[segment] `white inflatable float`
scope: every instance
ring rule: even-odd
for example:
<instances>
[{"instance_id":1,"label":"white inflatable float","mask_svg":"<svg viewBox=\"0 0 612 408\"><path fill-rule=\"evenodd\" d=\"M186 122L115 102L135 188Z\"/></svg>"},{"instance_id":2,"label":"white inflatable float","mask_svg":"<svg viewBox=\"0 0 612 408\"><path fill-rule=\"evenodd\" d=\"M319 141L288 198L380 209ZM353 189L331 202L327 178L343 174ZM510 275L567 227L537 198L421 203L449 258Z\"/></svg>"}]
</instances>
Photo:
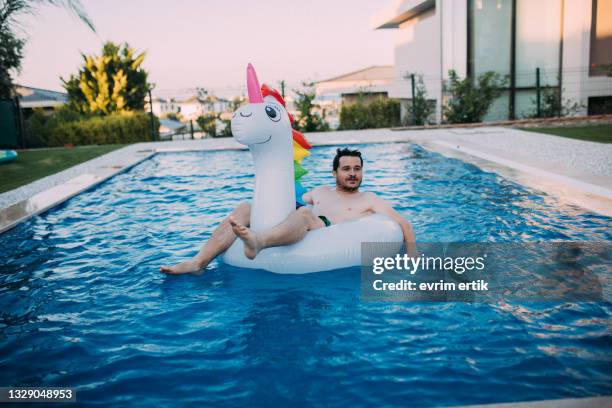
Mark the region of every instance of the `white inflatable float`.
<instances>
[{"instance_id":1,"label":"white inflatable float","mask_svg":"<svg viewBox=\"0 0 612 408\"><path fill-rule=\"evenodd\" d=\"M247 84L249 104L238 109L234 114L231 123L232 134L236 141L249 147L255 164L255 186L251 209L250 228L255 232L272 228L284 220L295 209L297 185L299 202L303 192L298 180L303 172L299 163L308 152L304 153L305 142L302 135L292 131L290 117L284 106L282 98L274 91L264 86L260 88L255 71L250 63L247 68ZM233 266L256 269L261 269L284 274L299 274L337 269L361 265L361 242L397 242L397 252L401 247L403 236L400 226L388 217L376 214L356 220L308 232L304 239L292 245L263 249L253 261L245 257L243 242L238 239L222 256L223 262ZM266 96L262 95L262 88Z\"/></svg>"}]
</instances>

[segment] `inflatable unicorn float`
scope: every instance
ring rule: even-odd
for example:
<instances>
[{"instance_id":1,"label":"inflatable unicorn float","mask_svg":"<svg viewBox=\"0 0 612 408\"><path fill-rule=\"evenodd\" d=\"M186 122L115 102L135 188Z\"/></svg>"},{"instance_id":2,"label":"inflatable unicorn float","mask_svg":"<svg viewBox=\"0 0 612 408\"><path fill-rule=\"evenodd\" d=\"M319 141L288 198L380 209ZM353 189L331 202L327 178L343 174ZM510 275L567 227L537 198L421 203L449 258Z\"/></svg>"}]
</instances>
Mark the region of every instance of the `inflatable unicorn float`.
<instances>
[{"instance_id":1,"label":"inflatable unicorn float","mask_svg":"<svg viewBox=\"0 0 612 408\"><path fill-rule=\"evenodd\" d=\"M250 63L247 68L247 85L249 104L241 107L234 113L231 123L232 134L236 141L248 147L251 151L255 166L255 188L251 205L250 228L256 232L271 228L282 222L296 207L296 202L303 204L301 196L305 191L299 180L307 172L301 165L302 160L310 154L311 147L302 134L292 129L291 124L293 119L286 109L284 100L278 92L264 85L260 87L254 68ZM264 248L252 261L245 256L243 240L237 239L222 256L223 262L236 267L262 269L277 273L290 274L299 274L337 269L361 265L361 242L395 242L400 250L403 236L400 226L387 216L376 214L355 220L308 232L302 241L286 246Z\"/></svg>"}]
</instances>

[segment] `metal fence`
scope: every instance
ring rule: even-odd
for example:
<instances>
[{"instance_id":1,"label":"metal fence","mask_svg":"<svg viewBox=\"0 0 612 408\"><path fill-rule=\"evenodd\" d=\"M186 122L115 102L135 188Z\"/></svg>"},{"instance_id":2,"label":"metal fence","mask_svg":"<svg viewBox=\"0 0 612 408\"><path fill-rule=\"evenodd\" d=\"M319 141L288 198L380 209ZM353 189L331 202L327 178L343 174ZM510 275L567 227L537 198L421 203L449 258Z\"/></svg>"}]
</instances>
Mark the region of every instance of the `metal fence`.
<instances>
[{"instance_id":1,"label":"metal fence","mask_svg":"<svg viewBox=\"0 0 612 408\"><path fill-rule=\"evenodd\" d=\"M604 74L597 76L590 75L589 67L565 67L561 71L556 68L544 67L514 72L514 81L508 81L507 86L502 89L502 94L491 105L483 121L547 117L551 117L551 99L557 98L556 105L561 108L552 116L579 115L595 115L612 113L612 78ZM415 87L412 83L421 77L427 90L427 99L434 103L434 98L442 101L442 105L446 104L452 95L448 90L448 78L432 75L421 75L417 71L413 77L408 73L393 80L402 84L407 97L402 98L402 121L409 126L413 122L412 103ZM509 78L509 72L497 72L502 77ZM437 115L431 115L429 122L435 123Z\"/></svg>"}]
</instances>

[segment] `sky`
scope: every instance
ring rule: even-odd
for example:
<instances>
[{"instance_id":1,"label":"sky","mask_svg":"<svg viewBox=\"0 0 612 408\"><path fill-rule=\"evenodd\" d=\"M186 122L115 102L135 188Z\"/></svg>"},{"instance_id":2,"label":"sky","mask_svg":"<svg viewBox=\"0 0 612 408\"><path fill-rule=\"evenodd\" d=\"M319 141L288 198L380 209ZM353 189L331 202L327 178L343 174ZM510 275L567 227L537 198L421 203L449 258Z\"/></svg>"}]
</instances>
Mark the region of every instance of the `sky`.
<instances>
[{"instance_id":1,"label":"sky","mask_svg":"<svg viewBox=\"0 0 612 408\"><path fill-rule=\"evenodd\" d=\"M322 80L370 66L393 64L393 30L374 30L370 23L371 16L387 5L390 0L237 0L225 1L213 0L143 1L119 0L99 1L91 0L80 2L96 28L95 34L67 9L48 5L37 6L34 13L20 18L21 35L27 39L21 71L16 82L21 85L63 91L60 76L66 78L77 72L82 63L81 53L100 54L104 42L109 40L118 43L126 42L138 51L146 51L143 67L149 72L149 81L155 84L154 96L170 96L198 86L211 89L220 96L236 95L244 87L246 66L250 62L254 65L260 81L278 86L278 80L284 80L293 88L303 81Z\"/></svg>"}]
</instances>

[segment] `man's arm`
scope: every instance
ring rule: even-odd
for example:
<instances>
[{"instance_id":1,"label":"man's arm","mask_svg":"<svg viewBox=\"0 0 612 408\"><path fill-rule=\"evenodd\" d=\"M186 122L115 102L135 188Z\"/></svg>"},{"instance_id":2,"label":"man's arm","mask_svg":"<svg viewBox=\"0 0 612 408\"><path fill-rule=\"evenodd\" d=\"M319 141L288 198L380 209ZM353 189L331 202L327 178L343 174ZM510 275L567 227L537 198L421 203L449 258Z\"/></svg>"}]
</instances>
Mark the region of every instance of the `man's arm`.
<instances>
[{"instance_id":1,"label":"man's arm","mask_svg":"<svg viewBox=\"0 0 612 408\"><path fill-rule=\"evenodd\" d=\"M310 204L312 205L313 203L312 190L310 190L308 191L302 195L302 199L304 203Z\"/></svg>"},{"instance_id":2,"label":"man's arm","mask_svg":"<svg viewBox=\"0 0 612 408\"><path fill-rule=\"evenodd\" d=\"M416 247L416 240L413 228L410 222L404 218L393 208L389 202L373 194L372 201L372 210L376 213L387 215L399 224L403 233L406 252L409 256L417 256Z\"/></svg>"},{"instance_id":3,"label":"man's arm","mask_svg":"<svg viewBox=\"0 0 612 408\"><path fill-rule=\"evenodd\" d=\"M308 191L302 195L302 199L305 203L313 205L314 203L314 199L313 195L316 191L316 190L320 188L321 187L316 187L313 189Z\"/></svg>"}]
</instances>

